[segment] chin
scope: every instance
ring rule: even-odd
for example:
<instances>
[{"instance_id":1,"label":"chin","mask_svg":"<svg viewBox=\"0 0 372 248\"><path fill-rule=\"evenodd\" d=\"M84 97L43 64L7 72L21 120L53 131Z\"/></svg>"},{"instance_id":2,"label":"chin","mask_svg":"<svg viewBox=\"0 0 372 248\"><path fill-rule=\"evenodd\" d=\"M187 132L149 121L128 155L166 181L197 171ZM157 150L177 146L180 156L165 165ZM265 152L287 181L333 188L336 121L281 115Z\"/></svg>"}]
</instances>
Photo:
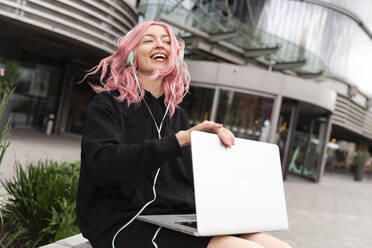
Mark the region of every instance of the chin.
<instances>
[{"instance_id":1,"label":"chin","mask_svg":"<svg viewBox=\"0 0 372 248\"><path fill-rule=\"evenodd\" d=\"M166 68L167 64L164 65L154 66L152 70L152 71L157 70L161 70L165 68Z\"/></svg>"}]
</instances>

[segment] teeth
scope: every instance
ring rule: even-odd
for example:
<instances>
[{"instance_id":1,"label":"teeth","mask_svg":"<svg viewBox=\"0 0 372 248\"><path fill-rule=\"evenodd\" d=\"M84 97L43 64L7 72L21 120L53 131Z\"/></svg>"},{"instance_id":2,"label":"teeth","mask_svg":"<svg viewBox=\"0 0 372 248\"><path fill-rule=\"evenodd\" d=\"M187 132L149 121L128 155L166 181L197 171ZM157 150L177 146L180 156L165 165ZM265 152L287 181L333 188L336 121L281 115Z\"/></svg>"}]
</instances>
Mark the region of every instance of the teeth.
<instances>
[{"instance_id":1,"label":"teeth","mask_svg":"<svg viewBox=\"0 0 372 248\"><path fill-rule=\"evenodd\" d=\"M163 54L156 54L151 57L155 59L159 58L166 59L166 56Z\"/></svg>"}]
</instances>

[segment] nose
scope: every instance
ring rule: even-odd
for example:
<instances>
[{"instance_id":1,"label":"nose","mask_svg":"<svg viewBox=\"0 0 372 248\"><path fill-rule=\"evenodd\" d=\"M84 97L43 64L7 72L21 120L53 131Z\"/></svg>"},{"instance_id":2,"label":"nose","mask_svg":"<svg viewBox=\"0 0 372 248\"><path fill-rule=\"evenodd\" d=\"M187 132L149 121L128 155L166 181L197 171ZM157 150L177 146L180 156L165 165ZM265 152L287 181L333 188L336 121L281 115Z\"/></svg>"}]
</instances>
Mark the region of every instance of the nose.
<instances>
[{"instance_id":1,"label":"nose","mask_svg":"<svg viewBox=\"0 0 372 248\"><path fill-rule=\"evenodd\" d=\"M161 40L157 40L156 43L156 48L164 49L165 47L165 42L164 42Z\"/></svg>"}]
</instances>

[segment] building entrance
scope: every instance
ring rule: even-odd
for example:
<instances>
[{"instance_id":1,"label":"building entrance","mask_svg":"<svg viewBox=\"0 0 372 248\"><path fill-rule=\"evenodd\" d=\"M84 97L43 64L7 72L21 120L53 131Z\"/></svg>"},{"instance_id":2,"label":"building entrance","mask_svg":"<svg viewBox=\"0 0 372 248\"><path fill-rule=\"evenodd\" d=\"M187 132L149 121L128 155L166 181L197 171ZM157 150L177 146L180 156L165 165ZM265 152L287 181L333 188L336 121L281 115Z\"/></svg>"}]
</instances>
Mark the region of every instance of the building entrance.
<instances>
[{"instance_id":1,"label":"building entrance","mask_svg":"<svg viewBox=\"0 0 372 248\"><path fill-rule=\"evenodd\" d=\"M282 106L278 129L279 135L277 143L279 146L282 159L283 175L285 179L288 173L298 175L318 182L321 171L322 157L327 141L327 121L329 115L326 110L314 106L310 104L288 100L284 100Z\"/></svg>"}]
</instances>

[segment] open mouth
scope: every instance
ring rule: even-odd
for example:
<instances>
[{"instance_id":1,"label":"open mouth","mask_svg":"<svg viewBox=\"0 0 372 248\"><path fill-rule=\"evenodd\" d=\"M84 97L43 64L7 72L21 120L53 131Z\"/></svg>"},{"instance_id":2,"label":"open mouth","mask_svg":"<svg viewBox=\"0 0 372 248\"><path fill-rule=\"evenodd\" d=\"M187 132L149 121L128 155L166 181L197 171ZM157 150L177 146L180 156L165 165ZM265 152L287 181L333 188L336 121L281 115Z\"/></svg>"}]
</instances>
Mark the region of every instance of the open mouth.
<instances>
[{"instance_id":1,"label":"open mouth","mask_svg":"<svg viewBox=\"0 0 372 248\"><path fill-rule=\"evenodd\" d=\"M157 61L160 62L168 61L167 60L167 55L163 53L156 53L150 56L152 60L153 59Z\"/></svg>"}]
</instances>

